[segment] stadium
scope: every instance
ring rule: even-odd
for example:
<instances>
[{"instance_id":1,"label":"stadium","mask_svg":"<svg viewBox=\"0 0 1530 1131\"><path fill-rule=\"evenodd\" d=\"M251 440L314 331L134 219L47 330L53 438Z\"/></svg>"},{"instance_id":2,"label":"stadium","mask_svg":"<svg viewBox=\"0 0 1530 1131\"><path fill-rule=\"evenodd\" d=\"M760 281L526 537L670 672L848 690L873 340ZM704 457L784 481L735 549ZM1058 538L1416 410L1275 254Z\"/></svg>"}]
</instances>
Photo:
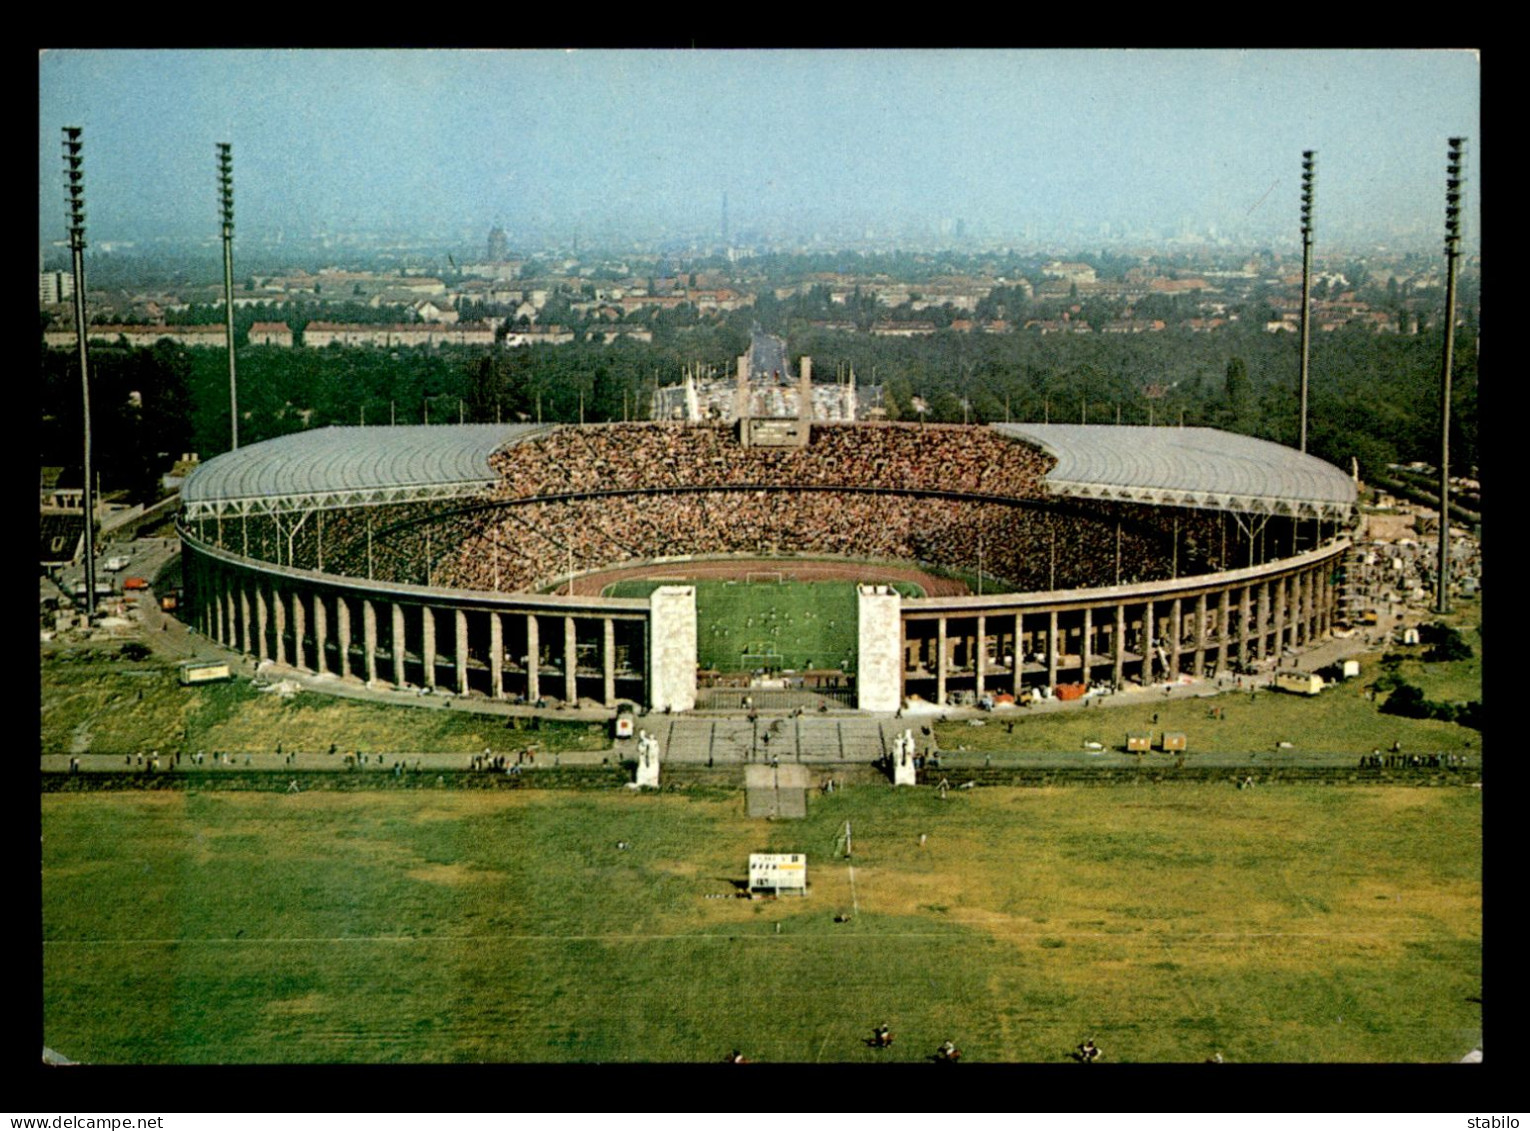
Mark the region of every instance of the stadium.
<instances>
[{"instance_id":1,"label":"stadium","mask_svg":"<svg viewBox=\"0 0 1530 1131\"><path fill-rule=\"evenodd\" d=\"M737 688L811 689L846 708L891 713L913 700L945 705L1082 684L1122 686L1239 669L1325 636L1335 609L1334 572L1348 546L1356 486L1339 468L1273 443L1206 428L1039 424L943 425L750 418L726 422L325 428L258 443L207 461L184 485L180 527L190 623L212 639L255 658L346 681L535 704L680 711L739 703ZM707 585L834 581L852 586L832 643L813 639L806 623L759 611L734 636L707 611Z\"/></svg>"}]
</instances>

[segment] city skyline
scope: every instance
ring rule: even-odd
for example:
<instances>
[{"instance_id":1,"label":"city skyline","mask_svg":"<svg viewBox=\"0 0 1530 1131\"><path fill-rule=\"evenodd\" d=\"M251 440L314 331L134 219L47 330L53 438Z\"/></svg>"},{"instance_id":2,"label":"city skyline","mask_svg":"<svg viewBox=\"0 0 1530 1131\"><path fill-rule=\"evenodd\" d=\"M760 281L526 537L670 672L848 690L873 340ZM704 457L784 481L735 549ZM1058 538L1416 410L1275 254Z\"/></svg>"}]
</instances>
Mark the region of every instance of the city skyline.
<instances>
[{"instance_id":1,"label":"city skyline","mask_svg":"<svg viewBox=\"0 0 1530 1131\"><path fill-rule=\"evenodd\" d=\"M1056 238L1213 239L1236 244L1297 242L1300 152L1318 151L1316 242L1376 240L1426 248L1441 241L1446 137L1479 134L1480 61L1475 51L940 50L889 51L60 50L40 54L39 233L45 248L64 236L60 126L84 128L91 242L217 238L216 143L232 143L239 237L261 242L359 232L478 233L502 224L516 249L572 238L592 246L635 238L722 238L724 205L733 242L828 236L894 240L920 234L982 241ZM1478 147L1469 143L1465 243L1478 247Z\"/></svg>"}]
</instances>

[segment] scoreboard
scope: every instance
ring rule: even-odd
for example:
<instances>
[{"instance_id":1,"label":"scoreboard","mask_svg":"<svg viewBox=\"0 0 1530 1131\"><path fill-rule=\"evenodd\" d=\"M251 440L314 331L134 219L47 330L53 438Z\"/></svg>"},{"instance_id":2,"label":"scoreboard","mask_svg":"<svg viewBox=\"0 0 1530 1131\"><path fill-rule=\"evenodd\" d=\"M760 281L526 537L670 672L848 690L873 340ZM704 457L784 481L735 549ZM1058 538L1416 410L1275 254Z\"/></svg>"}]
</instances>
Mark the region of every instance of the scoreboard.
<instances>
[{"instance_id":1,"label":"scoreboard","mask_svg":"<svg viewBox=\"0 0 1530 1131\"><path fill-rule=\"evenodd\" d=\"M749 856L749 889L751 893L762 891L778 894L782 893L806 895L806 858L804 854L780 854L756 853Z\"/></svg>"}]
</instances>

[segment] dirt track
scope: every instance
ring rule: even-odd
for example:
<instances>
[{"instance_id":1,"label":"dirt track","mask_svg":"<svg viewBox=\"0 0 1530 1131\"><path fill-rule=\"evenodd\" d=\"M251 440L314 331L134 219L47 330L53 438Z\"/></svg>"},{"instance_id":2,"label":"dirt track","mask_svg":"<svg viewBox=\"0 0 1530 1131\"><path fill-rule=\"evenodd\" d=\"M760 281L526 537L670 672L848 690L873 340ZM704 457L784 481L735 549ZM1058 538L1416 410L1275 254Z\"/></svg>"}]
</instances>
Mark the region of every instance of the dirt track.
<instances>
[{"instance_id":1,"label":"dirt track","mask_svg":"<svg viewBox=\"0 0 1530 1131\"><path fill-rule=\"evenodd\" d=\"M683 581L706 580L742 580L752 573L780 573L785 579L808 582L839 581L874 583L911 582L920 585L928 596L959 596L969 594L969 588L960 581L931 575L914 566L826 560L771 559L725 559L649 564L602 571L575 579L576 593L602 593L606 586L618 581L657 579Z\"/></svg>"}]
</instances>

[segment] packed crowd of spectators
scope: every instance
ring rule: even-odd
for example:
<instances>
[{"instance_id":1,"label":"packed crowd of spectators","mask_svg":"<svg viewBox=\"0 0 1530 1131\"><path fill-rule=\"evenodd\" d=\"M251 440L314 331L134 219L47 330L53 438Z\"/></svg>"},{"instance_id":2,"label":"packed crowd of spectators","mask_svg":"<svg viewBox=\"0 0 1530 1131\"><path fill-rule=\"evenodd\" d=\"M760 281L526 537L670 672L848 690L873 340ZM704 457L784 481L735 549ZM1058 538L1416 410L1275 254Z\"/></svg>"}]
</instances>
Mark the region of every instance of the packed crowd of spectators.
<instances>
[{"instance_id":1,"label":"packed crowd of spectators","mask_svg":"<svg viewBox=\"0 0 1530 1131\"><path fill-rule=\"evenodd\" d=\"M807 447L743 447L727 424L634 423L562 429L502 448L489 461L503 477L497 497L520 499L593 492L682 487L799 486L935 490L1031 499L1045 493L1043 480L1054 461L1037 447L998 435L987 428L950 425L872 424L814 424Z\"/></svg>"},{"instance_id":2,"label":"packed crowd of spectators","mask_svg":"<svg viewBox=\"0 0 1530 1131\"><path fill-rule=\"evenodd\" d=\"M1210 548L1219 544L1215 512L1101 503L1083 511L1047 498L1043 480L1051 459L1038 449L979 427L896 425L815 425L808 448L742 447L723 425L637 424L561 429L503 449L490 458L504 480L477 505L458 500L331 510L277 527L268 519L250 519L237 539L248 537L251 555L305 568L381 581L503 592L537 591L598 568L646 561L716 555L826 555L906 562L985 576L985 584L1030 591L1124 584L1222 568Z\"/></svg>"},{"instance_id":3,"label":"packed crowd of spectators","mask_svg":"<svg viewBox=\"0 0 1530 1131\"><path fill-rule=\"evenodd\" d=\"M435 584L503 591L534 590L600 567L659 559L712 555L833 555L861 559L907 561L973 573L1016 590L1079 588L1170 577L1171 559L1161 529L1123 522L1118 547L1116 523L1108 513L1093 519L1029 506L947 497L914 497L846 491L762 490L646 493L527 503L483 514L484 527L463 538L455 554L435 566Z\"/></svg>"}]
</instances>

